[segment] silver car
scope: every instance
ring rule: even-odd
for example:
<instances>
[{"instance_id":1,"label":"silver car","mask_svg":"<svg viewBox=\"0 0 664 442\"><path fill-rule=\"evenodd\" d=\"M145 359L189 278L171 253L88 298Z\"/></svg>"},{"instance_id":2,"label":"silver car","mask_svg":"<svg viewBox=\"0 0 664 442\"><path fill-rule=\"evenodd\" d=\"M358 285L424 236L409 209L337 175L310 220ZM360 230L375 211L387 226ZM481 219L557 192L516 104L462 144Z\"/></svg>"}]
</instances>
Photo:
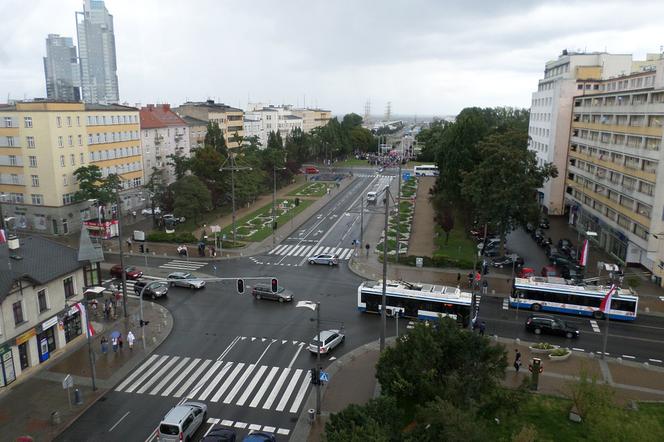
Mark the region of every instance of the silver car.
<instances>
[{"instance_id":1,"label":"silver car","mask_svg":"<svg viewBox=\"0 0 664 442\"><path fill-rule=\"evenodd\" d=\"M337 265L339 261L339 257L337 255L327 254L321 254L313 256L308 258L308 264L321 264L333 266L333 265Z\"/></svg>"},{"instance_id":2,"label":"silver car","mask_svg":"<svg viewBox=\"0 0 664 442\"><path fill-rule=\"evenodd\" d=\"M174 272L168 275L168 280L171 286L177 286L194 289L198 289L203 288L207 283L203 280L195 277L189 273L183 272Z\"/></svg>"},{"instance_id":3,"label":"silver car","mask_svg":"<svg viewBox=\"0 0 664 442\"><path fill-rule=\"evenodd\" d=\"M314 336L314 337L308 347L308 350L313 353L318 353L320 345L320 354L326 354L339 345L345 341L345 335L340 332L340 330L324 330L326 331L321 331L319 336ZM319 343L320 338L320 344Z\"/></svg>"}]
</instances>

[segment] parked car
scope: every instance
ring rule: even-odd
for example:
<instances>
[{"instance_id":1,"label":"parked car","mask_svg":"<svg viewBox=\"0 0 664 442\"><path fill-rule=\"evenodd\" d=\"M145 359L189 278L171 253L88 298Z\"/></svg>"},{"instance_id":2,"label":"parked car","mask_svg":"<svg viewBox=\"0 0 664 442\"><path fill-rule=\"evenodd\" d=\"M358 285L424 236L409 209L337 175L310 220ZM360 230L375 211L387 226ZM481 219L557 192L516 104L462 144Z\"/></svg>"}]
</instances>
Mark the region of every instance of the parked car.
<instances>
[{"instance_id":1,"label":"parked car","mask_svg":"<svg viewBox=\"0 0 664 442\"><path fill-rule=\"evenodd\" d=\"M565 279L570 280L576 283L582 283L584 279L584 274L582 270L579 266L570 267L561 265L559 268L561 276Z\"/></svg>"},{"instance_id":2,"label":"parked car","mask_svg":"<svg viewBox=\"0 0 664 442\"><path fill-rule=\"evenodd\" d=\"M219 424L214 424L209 430L203 439L201 439L201 442L235 442L237 437L235 431L229 428L223 426Z\"/></svg>"},{"instance_id":3,"label":"parked car","mask_svg":"<svg viewBox=\"0 0 664 442\"><path fill-rule=\"evenodd\" d=\"M264 299L274 300L281 303L286 302L291 302L294 298L293 293L285 288L278 285L276 293L272 292L271 284L256 284L252 289L252 294L257 300Z\"/></svg>"},{"instance_id":4,"label":"parked car","mask_svg":"<svg viewBox=\"0 0 664 442\"><path fill-rule=\"evenodd\" d=\"M243 442L276 442L276 438L274 434L268 432L262 431L256 431L252 432L243 439Z\"/></svg>"},{"instance_id":5,"label":"parked car","mask_svg":"<svg viewBox=\"0 0 664 442\"><path fill-rule=\"evenodd\" d=\"M515 267L519 267L524 264L524 260L520 256L512 254L512 255L499 256L493 259L491 265L496 268L502 268L506 266L512 266L513 262L514 262Z\"/></svg>"},{"instance_id":6,"label":"parked car","mask_svg":"<svg viewBox=\"0 0 664 442\"><path fill-rule=\"evenodd\" d=\"M482 255L486 257L493 258L498 257L500 253L500 251L499 247L493 246L491 247L487 247L486 250L482 250ZM505 253L509 254L509 250L505 249Z\"/></svg>"},{"instance_id":7,"label":"parked car","mask_svg":"<svg viewBox=\"0 0 664 442\"><path fill-rule=\"evenodd\" d=\"M171 214L165 214L161 217L165 223L171 222L175 224L183 223L187 220L186 219L185 217L176 217L175 215Z\"/></svg>"},{"instance_id":8,"label":"parked car","mask_svg":"<svg viewBox=\"0 0 664 442\"><path fill-rule=\"evenodd\" d=\"M481 251L484 247L489 248L497 247L500 243L500 238L494 237L492 238L487 238L486 242L486 246L485 247L485 242L483 240L479 242L478 246L477 244L477 249Z\"/></svg>"},{"instance_id":9,"label":"parked car","mask_svg":"<svg viewBox=\"0 0 664 442\"><path fill-rule=\"evenodd\" d=\"M145 208L141 210L142 215L151 215L153 214L152 209L153 208ZM155 207L154 209L154 213L155 215L159 215L161 214L161 210L159 207Z\"/></svg>"},{"instance_id":10,"label":"parked car","mask_svg":"<svg viewBox=\"0 0 664 442\"><path fill-rule=\"evenodd\" d=\"M319 171L316 167L310 166L306 167L305 166L304 172L307 174L318 174L319 172Z\"/></svg>"},{"instance_id":11,"label":"parked car","mask_svg":"<svg viewBox=\"0 0 664 442\"><path fill-rule=\"evenodd\" d=\"M159 297L166 296L168 292L168 284L164 282L160 281L151 281L139 280L134 283L134 290L137 295L140 295L141 291L143 290L143 297L148 296L154 299ZM142 289L146 287L144 290Z\"/></svg>"},{"instance_id":12,"label":"parked car","mask_svg":"<svg viewBox=\"0 0 664 442\"><path fill-rule=\"evenodd\" d=\"M543 334L549 334L561 336L568 338L577 338L580 333L578 328L573 326L567 322L559 319L551 315L538 314L536 315L530 315L527 320L525 325L525 329L538 335Z\"/></svg>"},{"instance_id":13,"label":"parked car","mask_svg":"<svg viewBox=\"0 0 664 442\"><path fill-rule=\"evenodd\" d=\"M207 405L203 403L188 401L176 406L171 409L163 419L160 424L157 431L157 437L160 442L165 441L182 442L180 441L191 440L198 429L207 420Z\"/></svg>"},{"instance_id":14,"label":"parked car","mask_svg":"<svg viewBox=\"0 0 664 442\"><path fill-rule=\"evenodd\" d=\"M340 330L324 330L326 331L321 331L319 335L315 335L312 340L308 347L309 351L315 354L319 352L319 338L320 340L320 353L323 354L329 353L330 351L345 341L345 335L340 332Z\"/></svg>"},{"instance_id":15,"label":"parked car","mask_svg":"<svg viewBox=\"0 0 664 442\"><path fill-rule=\"evenodd\" d=\"M203 280L195 277L189 273L183 272L174 272L169 274L167 278L169 281L171 287L177 286L194 289L198 289L203 288L207 283Z\"/></svg>"},{"instance_id":16,"label":"parked car","mask_svg":"<svg viewBox=\"0 0 664 442\"><path fill-rule=\"evenodd\" d=\"M126 279L131 280L137 280L143 276L143 272L139 269L133 266L125 266ZM122 266L118 264L113 266L110 270L110 276L121 279L122 277Z\"/></svg>"},{"instance_id":17,"label":"parked car","mask_svg":"<svg viewBox=\"0 0 664 442\"><path fill-rule=\"evenodd\" d=\"M571 248L573 248L573 243L568 239L563 238L563 239L558 240L557 247L564 252L566 252Z\"/></svg>"},{"instance_id":18,"label":"parked car","mask_svg":"<svg viewBox=\"0 0 664 442\"><path fill-rule=\"evenodd\" d=\"M548 218L542 218L541 220L540 218L539 227L542 229L548 229L550 228L550 224Z\"/></svg>"},{"instance_id":19,"label":"parked car","mask_svg":"<svg viewBox=\"0 0 664 442\"><path fill-rule=\"evenodd\" d=\"M529 278L535 276L536 276L536 274L534 269L529 267L522 267L519 272L518 275L519 278Z\"/></svg>"},{"instance_id":20,"label":"parked car","mask_svg":"<svg viewBox=\"0 0 664 442\"><path fill-rule=\"evenodd\" d=\"M572 259L568 256L561 256L557 254L555 254L549 258L552 264L553 264L560 267L561 266L565 266L571 268L576 267L577 265L576 260Z\"/></svg>"},{"instance_id":21,"label":"parked car","mask_svg":"<svg viewBox=\"0 0 664 442\"><path fill-rule=\"evenodd\" d=\"M339 261L339 257L337 255L327 254L318 254L320 255L315 255L308 258L308 264L320 264L332 266L337 265Z\"/></svg>"}]
</instances>

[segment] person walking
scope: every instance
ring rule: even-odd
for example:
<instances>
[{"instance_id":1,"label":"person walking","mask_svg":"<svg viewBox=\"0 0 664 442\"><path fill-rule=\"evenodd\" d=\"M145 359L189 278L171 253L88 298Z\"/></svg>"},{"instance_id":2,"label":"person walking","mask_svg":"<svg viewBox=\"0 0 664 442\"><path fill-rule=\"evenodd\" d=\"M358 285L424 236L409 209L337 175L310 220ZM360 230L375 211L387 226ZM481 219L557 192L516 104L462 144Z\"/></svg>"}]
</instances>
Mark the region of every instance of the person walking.
<instances>
[{"instance_id":1,"label":"person walking","mask_svg":"<svg viewBox=\"0 0 664 442\"><path fill-rule=\"evenodd\" d=\"M112 337L111 344L112 342L112 347L114 352L117 352L118 348L118 341L117 337Z\"/></svg>"},{"instance_id":2,"label":"person walking","mask_svg":"<svg viewBox=\"0 0 664 442\"><path fill-rule=\"evenodd\" d=\"M519 350L517 349L515 349L515 358L513 366L514 366L516 372L518 373L520 369L522 363L521 360L521 354Z\"/></svg>"},{"instance_id":3,"label":"person walking","mask_svg":"<svg viewBox=\"0 0 664 442\"><path fill-rule=\"evenodd\" d=\"M106 337L104 336L102 336L101 341L101 350L103 354L106 354L108 350L108 341Z\"/></svg>"},{"instance_id":4,"label":"person walking","mask_svg":"<svg viewBox=\"0 0 664 442\"><path fill-rule=\"evenodd\" d=\"M118 338L118 345L120 350L124 349L123 348L123 342L122 335L119 335Z\"/></svg>"},{"instance_id":5,"label":"person walking","mask_svg":"<svg viewBox=\"0 0 664 442\"><path fill-rule=\"evenodd\" d=\"M486 328L486 324L485 321L482 321L479 326L479 334L480 336L484 336Z\"/></svg>"},{"instance_id":6,"label":"person walking","mask_svg":"<svg viewBox=\"0 0 664 442\"><path fill-rule=\"evenodd\" d=\"M132 350L135 339L135 337L132 331L129 331L127 336L128 346L129 344L129 349Z\"/></svg>"},{"instance_id":7,"label":"person walking","mask_svg":"<svg viewBox=\"0 0 664 442\"><path fill-rule=\"evenodd\" d=\"M482 295L487 295L488 289L488 282L485 278L482 284Z\"/></svg>"},{"instance_id":8,"label":"person walking","mask_svg":"<svg viewBox=\"0 0 664 442\"><path fill-rule=\"evenodd\" d=\"M128 248L128 249L131 254L132 250L132 243L131 238L128 238L126 241Z\"/></svg>"},{"instance_id":9,"label":"person walking","mask_svg":"<svg viewBox=\"0 0 664 442\"><path fill-rule=\"evenodd\" d=\"M456 282L457 280L457 286L459 286L460 285L461 275L460 273L457 273L457 277Z\"/></svg>"}]
</instances>

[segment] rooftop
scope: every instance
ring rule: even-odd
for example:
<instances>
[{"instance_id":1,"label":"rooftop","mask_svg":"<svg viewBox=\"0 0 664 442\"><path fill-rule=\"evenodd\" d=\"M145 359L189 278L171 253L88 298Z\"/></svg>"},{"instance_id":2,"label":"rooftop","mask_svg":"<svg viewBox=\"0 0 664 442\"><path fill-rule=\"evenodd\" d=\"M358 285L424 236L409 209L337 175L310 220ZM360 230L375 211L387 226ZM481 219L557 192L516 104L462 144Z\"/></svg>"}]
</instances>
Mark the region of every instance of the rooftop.
<instances>
[{"instance_id":1,"label":"rooftop","mask_svg":"<svg viewBox=\"0 0 664 442\"><path fill-rule=\"evenodd\" d=\"M147 106L140 109L140 116L141 128L144 129L168 127L180 127L188 124L174 112L171 109L169 104L154 105L148 104Z\"/></svg>"},{"instance_id":2,"label":"rooftop","mask_svg":"<svg viewBox=\"0 0 664 442\"><path fill-rule=\"evenodd\" d=\"M195 118L188 116L180 116L181 119L189 126L207 126L208 123L206 121Z\"/></svg>"},{"instance_id":3,"label":"rooftop","mask_svg":"<svg viewBox=\"0 0 664 442\"><path fill-rule=\"evenodd\" d=\"M204 107L216 111L229 112L227 111L234 112L243 112L242 109L232 107L227 105L223 103L217 103L213 100L207 100L203 102L187 102L182 104L181 106L187 106Z\"/></svg>"}]
</instances>

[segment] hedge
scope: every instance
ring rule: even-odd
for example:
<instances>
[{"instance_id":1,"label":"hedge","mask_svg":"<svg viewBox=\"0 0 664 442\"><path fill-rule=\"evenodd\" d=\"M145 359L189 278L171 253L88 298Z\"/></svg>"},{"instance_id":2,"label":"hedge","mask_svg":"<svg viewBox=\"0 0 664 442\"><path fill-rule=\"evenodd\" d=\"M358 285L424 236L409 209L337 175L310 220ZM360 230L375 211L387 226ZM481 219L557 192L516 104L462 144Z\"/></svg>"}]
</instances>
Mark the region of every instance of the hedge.
<instances>
[{"instance_id":1,"label":"hedge","mask_svg":"<svg viewBox=\"0 0 664 442\"><path fill-rule=\"evenodd\" d=\"M188 232L173 233L171 234L164 232L152 232L147 235L147 242L155 242L178 243L182 244L191 243L197 243L198 240L192 233Z\"/></svg>"}]
</instances>

